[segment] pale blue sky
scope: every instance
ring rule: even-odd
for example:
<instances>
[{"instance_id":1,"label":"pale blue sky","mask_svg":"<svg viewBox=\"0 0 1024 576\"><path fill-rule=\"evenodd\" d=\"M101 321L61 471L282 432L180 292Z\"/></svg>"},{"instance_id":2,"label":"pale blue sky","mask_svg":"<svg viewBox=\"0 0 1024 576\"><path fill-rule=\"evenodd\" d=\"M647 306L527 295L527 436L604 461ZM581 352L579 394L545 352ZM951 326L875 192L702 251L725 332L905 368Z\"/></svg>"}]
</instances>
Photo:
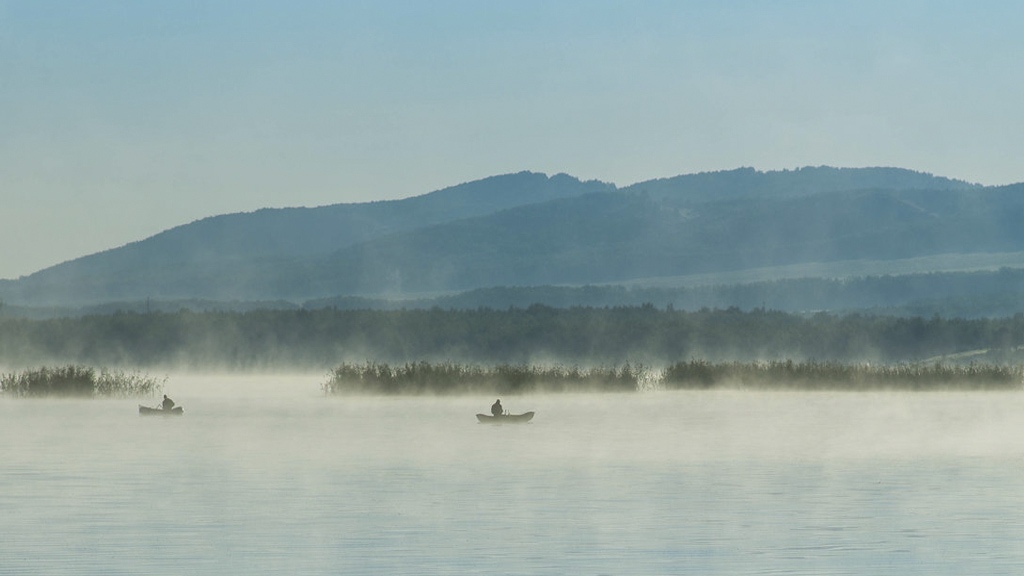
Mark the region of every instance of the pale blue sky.
<instances>
[{"instance_id":1,"label":"pale blue sky","mask_svg":"<svg viewBox=\"0 0 1024 576\"><path fill-rule=\"evenodd\" d=\"M0 0L0 243L0 278L17 277L69 259L125 244L204 216L269 207L308 206L407 197L494 174L531 170L627 184L686 173L749 166L766 170L812 165L904 167L991 185L1024 181L1024 33L1024 3L973 1L507 1L166 1Z\"/></svg>"}]
</instances>

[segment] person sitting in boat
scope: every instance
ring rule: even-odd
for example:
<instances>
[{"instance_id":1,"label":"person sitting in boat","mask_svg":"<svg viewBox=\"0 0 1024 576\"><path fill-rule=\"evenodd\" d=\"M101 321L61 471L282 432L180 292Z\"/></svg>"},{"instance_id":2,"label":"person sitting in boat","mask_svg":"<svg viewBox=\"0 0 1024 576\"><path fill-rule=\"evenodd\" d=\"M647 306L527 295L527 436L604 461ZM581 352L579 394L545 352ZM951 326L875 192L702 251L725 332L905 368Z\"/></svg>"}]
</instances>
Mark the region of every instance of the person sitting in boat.
<instances>
[{"instance_id":1,"label":"person sitting in boat","mask_svg":"<svg viewBox=\"0 0 1024 576\"><path fill-rule=\"evenodd\" d=\"M175 402L166 395L163 395L162 408L164 410L171 410L175 407Z\"/></svg>"},{"instance_id":2,"label":"person sitting in boat","mask_svg":"<svg viewBox=\"0 0 1024 576\"><path fill-rule=\"evenodd\" d=\"M491 412L493 416L502 416L504 411L499 399L497 399L495 403L491 407Z\"/></svg>"}]
</instances>

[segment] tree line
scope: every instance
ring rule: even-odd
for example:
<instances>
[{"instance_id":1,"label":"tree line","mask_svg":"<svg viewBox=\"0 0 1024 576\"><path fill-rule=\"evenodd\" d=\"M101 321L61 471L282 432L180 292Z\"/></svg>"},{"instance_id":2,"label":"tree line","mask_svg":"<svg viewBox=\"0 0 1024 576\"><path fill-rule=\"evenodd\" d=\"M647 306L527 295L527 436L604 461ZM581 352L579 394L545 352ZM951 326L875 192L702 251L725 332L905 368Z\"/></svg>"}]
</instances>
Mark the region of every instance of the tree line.
<instances>
[{"instance_id":1,"label":"tree line","mask_svg":"<svg viewBox=\"0 0 1024 576\"><path fill-rule=\"evenodd\" d=\"M1024 315L991 319L818 314L804 315L761 309L745 311L736 308L687 311L646 306L557 308L535 305L523 308L458 310L437 308L410 310L257 310L241 312L179 312L126 313L40 320L0 318L0 366L17 367L61 363L149 368L328 370L343 362L452 362L529 364L556 362L589 366L634 363L662 366L695 358L711 361L798 360L898 363L975 352L973 360L995 363L1016 362L1016 349L1024 345Z\"/></svg>"},{"instance_id":2,"label":"tree line","mask_svg":"<svg viewBox=\"0 0 1024 576\"><path fill-rule=\"evenodd\" d=\"M850 278L790 278L748 282L666 287L636 285L534 286L500 286L474 289L458 293L403 300L347 295L309 300L302 303L280 300L271 301L191 299L145 299L107 302L85 306L32 307L6 304L0 299L0 317L42 319L63 317L113 314L119 311L142 313L159 312L174 313L180 310L246 312L258 310L317 310L332 308L352 310L453 309L463 310L525 308L537 303L559 308L578 307L634 307L649 303L657 307L689 310L738 308L746 310L764 308L802 314L809 310L849 314L857 311L876 315L974 318L1010 316L1024 310L1021 300L1021 288L1024 284L1024 268L1004 268L997 270L962 272L931 272L865 276Z\"/></svg>"}]
</instances>

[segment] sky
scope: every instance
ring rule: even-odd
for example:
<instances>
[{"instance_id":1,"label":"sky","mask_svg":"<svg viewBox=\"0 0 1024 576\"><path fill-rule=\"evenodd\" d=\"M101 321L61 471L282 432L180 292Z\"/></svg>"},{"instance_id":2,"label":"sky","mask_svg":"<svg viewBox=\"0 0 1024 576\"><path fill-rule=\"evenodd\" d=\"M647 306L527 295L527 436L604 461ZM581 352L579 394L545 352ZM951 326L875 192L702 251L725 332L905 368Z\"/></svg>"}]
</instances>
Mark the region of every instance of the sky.
<instances>
[{"instance_id":1,"label":"sky","mask_svg":"<svg viewBox=\"0 0 1024 576\"><path fill-rule=\"evenodd\" d=\"M767 171L812 166L896 166L989 185L1024 182L1024 75L1019 64L1024 58L1024 1L832 1L390 0L348 1L182 0L159 2L128 0L0 0L0 278L16 278L65 261L119 246L207 216L273 207L310 206L404 198L484 177L527 170L629 185L643 180L748 166Z\"/></svg>"}]
</instances>

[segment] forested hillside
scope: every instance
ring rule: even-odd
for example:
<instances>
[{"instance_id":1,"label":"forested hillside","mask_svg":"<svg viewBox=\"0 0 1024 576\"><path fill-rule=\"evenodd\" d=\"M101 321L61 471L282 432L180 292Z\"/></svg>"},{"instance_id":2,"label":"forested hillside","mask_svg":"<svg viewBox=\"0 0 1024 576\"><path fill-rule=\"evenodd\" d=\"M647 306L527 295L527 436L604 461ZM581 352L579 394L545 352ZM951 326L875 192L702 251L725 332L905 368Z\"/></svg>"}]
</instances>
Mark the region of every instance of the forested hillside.
<instances>
[{"instance_id":1,"label":"forested hillside","mask_svg":"<svg viewBox=\"0 0 1024 576\"><path fill-rule=\"evenodd\" d=\"M684 278L751 271L756 284L758 271L808 264L859 262L870 276L873 265L928 257L936 267L925 272L947 271L943 258L962 258L964 254L1024 254L1024 185L990 188L896 168L841 169L822 167L770 173L746 169L682 176L639 183L620 189L605 183L528 173L487 178L407 200L316 208L271 210L214 217L164 232L143 241L66 263L18 280L0 282L0 299L12 306L77 306L129 301L204 300L226 302L281 301L297 305L310 300L345 299L408 301L503 287L578 286L627 283L638 285L669 277ZM716 300L713 305L741 306L741 301ZM903 306L904 302L875 302L880 307ZM1024 259L1012 260L1011 266L1024 267ZM800 309L819 307L811 302Z\"/></svg>"},{"instance_id":2,"label":"forested hillside","mask_svg":"<svg viewBox=\"0 0 1024 576\"><path fill-rule=\"evenodd\" d=\"M691 204L748 199L783 199L854 190L886 189L895 190L959 190L978 189L979 185L900 168L878 168L856 169L821 166L786 170L762 172L750 168L682 175L640 182L623 188L624 191L643 192L653 197Z\"/></svg>"},{"instance_id":3,"label":"forested hillside","mask_svg":"<svg viewBox=\"0 0 1024 576\"><path fill-rule=\"evenodd\" d=\"M17 280L0 280L0 299L13 304L54 305L81 305L136 298L207 298L227 300L250 300L301 297L303 291L287 291L288 279L316 267L316 260L345 247L402 232L486 214L517 206L614 189L610 184L594 181L584 182L564 174L549 176L540 173L522 172L477 180L408 199L306 208L263 209L254 212L213 216L174 228L130 244L63 263Z\"/></svg>"},{"instance_id":4,"label":"forested hillside","mask_svg":"<svg viewBox=\"0 0 1024 576\"><path fill-rule=\"evenodd\" d=\"M852 260L894 260L946 254L1024 251L1024 193L1018 188L959 191L944 190L860 191L823 194L814 197L714 202L684 209L677 203L634 192L596 194L509 210L493 215L420 230L348 248L317 264L308 278L294 277L295 284L314 287L316 291L346 294L407 294L463 290L491 286L610 283L643 278L724 272L804 263Z\"/></svg>"}]
</instances>

